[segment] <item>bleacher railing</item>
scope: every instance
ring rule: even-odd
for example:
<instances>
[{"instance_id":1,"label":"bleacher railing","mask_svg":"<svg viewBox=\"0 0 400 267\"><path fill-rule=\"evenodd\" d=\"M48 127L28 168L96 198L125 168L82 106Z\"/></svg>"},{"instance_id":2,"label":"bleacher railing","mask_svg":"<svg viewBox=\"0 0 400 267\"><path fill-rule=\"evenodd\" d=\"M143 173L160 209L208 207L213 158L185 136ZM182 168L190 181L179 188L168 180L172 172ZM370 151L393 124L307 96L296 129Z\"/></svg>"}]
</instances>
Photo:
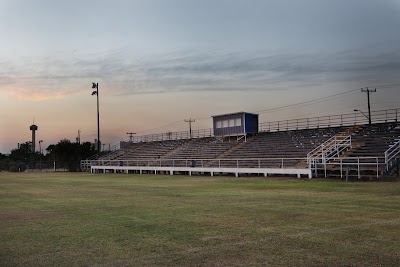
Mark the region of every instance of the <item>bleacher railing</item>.
<instances>
[{"instance_id":1,"label":"bleacher railing","mask_svg":"<svg viewBox=\"0 0 400 267\"><path fill-rule=\"evenodd\" d=\"M390 163L395 157L399 155L400 151L400 140L399 140L394 144L393 144L389 149L385 151L385 159L386 169L389 170L390 164Z\"/></svg>"},{"instance_id":2,"label":"bleacher railing","mask_svg":"<svg viewBox=\"0 0 400 267\"><path fill-rule=\"evenodd\" d=\"M292 130L308 129L330 127L351 126L353 125L368 124L369 120L367 116L360 112L356 112L352 113L338 115L325 116L297 119L278 121L259 123L259 132L283 131ZM398 115L400 115L400 109L390 109L386 110L372 111L371 114L371 119L373 123L396 122L398 121Z\"/></svg>"},{"instance_id":3,"label":"bleacher railing","mask_svg":"<svg viewBox=\"0 0 400 267\"><path fill-rule=\"evenodd\" d=\"M192 130L192 134L191 135L189 131L171 132L157 134L153 134L140 136L133 136L132 138L132 142L136 143L143 142L166 141L171 140L177 140L195 138L203 138L210 137L214 136L212 127L208 129L204 129Z\"/></svg>"},{"instance_id":4,"label":"bleacher railing","mask_svg":"<svg viewBox=\"0 0 400 267\"><path fill-rule=\"evenodd\" d=\"M349 175L355 175L359 180L363 174L371 176L372 175L376 175L377 180L378 179L385 165L383 157L341 157L334 161L326 163L331 172L336 170L340 172L340 178L346 177L346 180ZM327 177L326 167L325 169L325 177ZM332 172L329 176L333 176Z\"/></svg>"},{"instance_id":5,"label":"bleacher railing","mask_svg":"<svg viewBox=\"0 0 400 267\"><path fill-rule=\"evenodd\" d=\"M142 166L163 167L204 167L227 168L299 168L299 163L303 168L307 168L305 158L242 158L240 159L159 159L137 160L83 160L81 163L82 170L89 170L91 166L133 166L138 167Z\"/></svg>"},{"instance_id":6,"label":"bleacher railing","mask_svg":"<svg viewBox=\"0 0 400 267\"><path fill-rule=\"evenodd\" d=\"M341 152L346 149L351 147L351 135L345 136L337 136L335 135L317 147L307 154L307 162L311 168L317 164L324 164L334 158L340 155Z\"/></svg>"}]
</instances>

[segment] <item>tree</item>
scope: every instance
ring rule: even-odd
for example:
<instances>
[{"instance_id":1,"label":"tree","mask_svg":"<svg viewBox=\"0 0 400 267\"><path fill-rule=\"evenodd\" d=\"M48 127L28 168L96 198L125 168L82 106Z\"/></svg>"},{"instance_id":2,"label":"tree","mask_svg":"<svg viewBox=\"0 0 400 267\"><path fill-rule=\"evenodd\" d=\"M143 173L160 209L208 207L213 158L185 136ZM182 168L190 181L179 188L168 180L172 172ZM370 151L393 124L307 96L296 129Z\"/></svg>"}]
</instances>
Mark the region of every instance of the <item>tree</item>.
<instances>
[{"instance_id":1,"label":"tree","mask_svg":"<svg viewBox=\"0 0 400 267\"><path fill-rule=\"evenodd\" d=\"M94 147L90 142L85 142L81 144L77 143L73 143L67 139L62 139L55 145L49 145L46 150L48 151L48 158L50 159L54 158L56 162L58 162L60 167L62 166L70 171L80 171L80 161L91 156L92 155L96 154Z\"/></svg>"}]
</instances>

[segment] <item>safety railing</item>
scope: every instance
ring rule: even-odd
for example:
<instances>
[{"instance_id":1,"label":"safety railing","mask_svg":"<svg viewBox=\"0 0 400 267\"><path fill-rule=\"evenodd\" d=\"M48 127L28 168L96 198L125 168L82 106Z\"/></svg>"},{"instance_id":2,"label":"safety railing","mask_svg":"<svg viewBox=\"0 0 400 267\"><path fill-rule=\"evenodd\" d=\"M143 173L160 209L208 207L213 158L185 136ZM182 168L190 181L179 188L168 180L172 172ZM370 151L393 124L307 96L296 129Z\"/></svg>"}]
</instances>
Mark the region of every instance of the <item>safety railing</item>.
<instances>
[{"instance_id":1,"label":"safety railing","mask_svg":"<svg viewBox=\"0 0 400 267\"><path fill-rule=\"evenodd\" d=\"M214 136L212 127L207 129L203 129L193 130L192 131L191 135L189 131L169 132L165 133L154 134L139 136L132 136L132 141L128 141L131 142L137 143L142 142L165 141L170 140L178 140L182 139L199 138L211 137Z\"/></svg>"},{"instance_id":2,"label":"safety railing","mask_svg":"<svg viewBox=\"0 0 400 267\"><path fill-rule=\"evenodd\" d=\"M392 145L391 146L388 150L385 151L384 156L385 154L385 158L386 170L388 170L389 169L391 160L395 158L400 152L400 140L397 141L397 142Z\"/></svg>"},{"instance_id":3,"label":"safety railing","mask_svg":"<svg viewBox=\"0 0 400 267\"><path fill-rule=\"evenodd\" d=\"M329 170L329 176L333 176L334 171L340 171L340 178L347 177L352 173L356 175L359 180L363 175L371 177L374 176L378 179L383 171L385 164L385 159L382 157L342 157L335 160L336 161L329 162L325 164L325 170L324 174L326 178Z\"/></svg>"},{"instance_id":4,"label":"safety railing","mask_svg":"<svg viewBox=\"0 0 400 267\"><path fill-rule=\"evenodd\" d=\"M346 149L351 147L351 135L345 136L337 136L335 135L323 143L307 154L307 163L310 164L310 169L314 163L315 164L321 163L323 164L340 155L341 152Z\"/></svg>"},{"instance_id":5,"label":"safety railing","mask_svg":"<svg viewBox=\"0 0 400 267\"><path fill-rule=\"evenodd\" d=\"M243 158L239 159L159 159L137 160L108 160L104 159L100 160L85 160L81 161L81 166L82 170L89 170L91 166L133 166L137 167L142 166L165 167L204 167L227 168L300 168L299 165L307 169L306 158Z\"/></svg>"},{"instance_id":6,"label":"safety railing","mask_svg":"<svg viewBox=\"0 0 400 267\"><path fill-rule=\"evenodd\" d=\"M358 112L345 114L326 116L315 117L278 121L259 123L259 131L262 132L282 131L293 130L308 129L317 128L332 127L349 126L369 123L368 117L362 113ZM371 114L371 120L373 123L396 122L398 121L398 117L400 114L400 109L390 109L386 110L372 111Z\"/></svg>"}]
</instances>

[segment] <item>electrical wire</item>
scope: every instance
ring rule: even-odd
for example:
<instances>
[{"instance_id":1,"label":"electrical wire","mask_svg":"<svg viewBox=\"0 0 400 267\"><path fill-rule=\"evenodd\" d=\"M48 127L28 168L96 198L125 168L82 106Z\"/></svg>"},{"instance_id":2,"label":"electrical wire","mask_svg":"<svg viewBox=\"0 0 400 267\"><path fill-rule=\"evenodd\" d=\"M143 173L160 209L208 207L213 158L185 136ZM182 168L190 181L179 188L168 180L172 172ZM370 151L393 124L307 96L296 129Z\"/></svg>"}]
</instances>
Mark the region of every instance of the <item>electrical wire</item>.
<instances>
[{"instance_id":1,"label":"electrical wire","mask_svg":"<svg viewBox=\"0 0 400 267\"><path fill-rule=\"evenodd\" d=\"M183 122L183 119L182 121L178 121L162 126L150 129L148 129L136 132L139 133L149 132L151 131L160 129L175 125L179 124Z\"/></svg>"},{"instance_id":2,"label":"electrical wire","mask_svg":"<svg viewBox=\"0 0 400 267\"><path fill-rule=\"evenodd\" d=\"M254 112L261 113L272 112L276 112L289 109L301 107L317 104L330 101L335 100L353 95L359 93L361 88L351 90L331 95L302 102L272 108L254 111ZM166 125L155 128L139 131L140 133L149 132L155 130L162 129L171 126L179 124L185 122L182 120L180 121L174 122ZM389 89L395 87L400 86L400 82L396 84L379 85L371 86L367 86L370 88L385 89ZM195 119L200 120L208 119L211 117L200 117Z\"/></svg>"},{"instance_id":3,"label":"electrical wire","mask_svg":"<svg viewBox=\"0 0 400 267\"><path fill-rule=\"evenodd\" d=\"M347 95L356 91L358 91L361 89L357 88L359 89L355 89L348 91L344 92L328 96L310 100L293 104L268 109L255 111L255 112L262 113L268 112L279 111L286 109L294 108L300 106L305 106L315 104L317 103L329 101L347 96ZM329 99L332 98L334 99Z\"/></svg>"}]
</instances>

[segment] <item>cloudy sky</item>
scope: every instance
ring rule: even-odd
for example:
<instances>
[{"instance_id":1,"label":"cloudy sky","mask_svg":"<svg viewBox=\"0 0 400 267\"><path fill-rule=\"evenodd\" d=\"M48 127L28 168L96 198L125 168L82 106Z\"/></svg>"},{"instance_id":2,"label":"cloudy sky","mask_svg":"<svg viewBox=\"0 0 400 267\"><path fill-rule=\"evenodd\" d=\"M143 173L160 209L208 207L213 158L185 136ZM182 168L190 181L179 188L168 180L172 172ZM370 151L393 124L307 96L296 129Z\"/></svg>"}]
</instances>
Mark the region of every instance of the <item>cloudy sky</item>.
<instances>
[{"instance_id":1,"label":"cloudy sky","mask_svg":"<svg viewBox=\"0 0 400 267\"><path fill-rule=\"evenodd\" d=\"M197 119L192 128L198 129L211 128L211 115L240 111L259 112L261 122L331 114L350 113L356 108L366 110L366 94L356 90L363 87L377 87L377 92L372 95L372 110L399 108L400 86L385 86L400 84L400 0L158 0L70 1L46 0L0 0L0 152L7 153L19 143L31 140L29 128L34 119L39 128L37 135L46 146L63 138L74 140L79 128L82 141L92 141L97 137L96 100L91 94L91 82L98 82L100 93L100 124L103 143L114 144L127 137L126 132L136 132L140 135L185 130L189 127L184 119ZM338 94L350 92L326 101L294 108L272 109Z\"/></svg>"}]
</instances>

